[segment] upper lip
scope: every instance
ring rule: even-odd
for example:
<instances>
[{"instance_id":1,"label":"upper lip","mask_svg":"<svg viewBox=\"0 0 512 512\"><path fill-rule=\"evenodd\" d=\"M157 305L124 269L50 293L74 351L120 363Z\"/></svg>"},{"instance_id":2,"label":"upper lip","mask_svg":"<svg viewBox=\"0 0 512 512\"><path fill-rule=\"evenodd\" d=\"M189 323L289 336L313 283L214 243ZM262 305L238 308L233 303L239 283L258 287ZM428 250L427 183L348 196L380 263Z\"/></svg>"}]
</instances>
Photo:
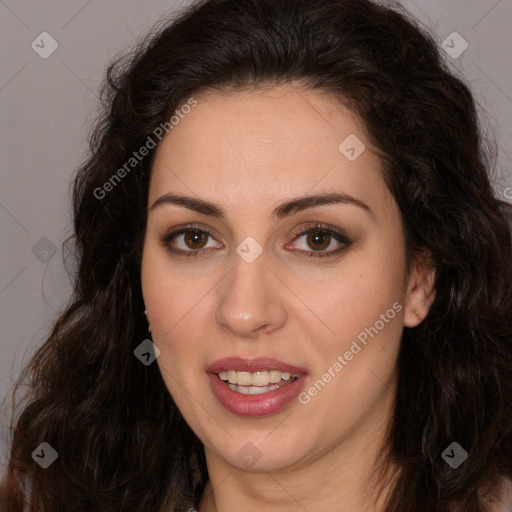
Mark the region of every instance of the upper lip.
<instances>
[{"instance_id":1,"label":"upper lip","mask_svg":"<svg viewBox=\"0 0 512 512\"><path fill-rule=\"evenodd\" d=\"M273 358L259 357L248 359L237 357L227 357L214 362L207 368L207 372L217 374L222 371L227 371L231 370L251 372L260 371L276 370L293 374L307 374L307 370L303 368L288 364Z\"/></svg>"}]
</instances>

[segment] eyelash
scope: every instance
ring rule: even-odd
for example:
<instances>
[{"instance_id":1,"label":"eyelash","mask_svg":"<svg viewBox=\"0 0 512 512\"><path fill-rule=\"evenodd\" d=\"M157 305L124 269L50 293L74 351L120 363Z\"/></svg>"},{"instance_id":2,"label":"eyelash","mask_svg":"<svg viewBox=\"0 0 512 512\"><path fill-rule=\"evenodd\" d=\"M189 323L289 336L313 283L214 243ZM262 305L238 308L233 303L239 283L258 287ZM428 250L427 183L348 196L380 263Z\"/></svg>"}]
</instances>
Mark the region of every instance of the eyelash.
<instances>
[{"instance_id":1,"label":"eyelash","mask_svg":"<svg viewBox=\"0 0 512 512\"><path fill-rule=\"evenodd\" d=\"M308 251L298 251L300 254L306 252L305 257L321 257L319 258L333 257L345 251L352 243L350 239L342 233L330 227L320 224L315 224L304 229L294 235L293 242L301 237L308 234L318 232L328 235L343 245L338 249L326 252ZM209 237L213 238L209 232L196 226L190 225L168 233L164 236L161 240L169 252L179 257L202 257L207 249L188 250L186 251L171 247L170 242L176 237L180 235L185 234L191 231L197 231L202 234L206 234Z\"/></svg>"}]
</instances>

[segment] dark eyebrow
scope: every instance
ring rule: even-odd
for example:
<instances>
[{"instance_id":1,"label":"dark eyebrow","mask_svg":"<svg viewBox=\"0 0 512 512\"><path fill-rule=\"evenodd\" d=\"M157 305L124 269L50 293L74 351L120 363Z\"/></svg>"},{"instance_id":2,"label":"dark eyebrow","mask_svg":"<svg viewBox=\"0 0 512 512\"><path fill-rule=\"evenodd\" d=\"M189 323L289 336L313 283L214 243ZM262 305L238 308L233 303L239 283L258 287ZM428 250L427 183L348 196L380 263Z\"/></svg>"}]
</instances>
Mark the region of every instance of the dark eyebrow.
<instances>
[{"instance_id":1,"label":"dark eyebrow","mask_svg":"<svg viewBox=\"0 0 512 512\"><path fill-rule=\"evenodd\" d=\"M373 216L375 215L365 203L347 194L339 193L323 193L321 194L305 196L286 201L274 209L271 217L280 219L306 209L324 205L337 204L348 204L356 206L366 211ZM226 218L226 212L222 207L213 203L204 200L191 197L173 194L165 194L157 199L149 209L150 212L166 204L173 204L181 206L201 214L211 216L222 220Z\"/></svg>"}]
</instances>

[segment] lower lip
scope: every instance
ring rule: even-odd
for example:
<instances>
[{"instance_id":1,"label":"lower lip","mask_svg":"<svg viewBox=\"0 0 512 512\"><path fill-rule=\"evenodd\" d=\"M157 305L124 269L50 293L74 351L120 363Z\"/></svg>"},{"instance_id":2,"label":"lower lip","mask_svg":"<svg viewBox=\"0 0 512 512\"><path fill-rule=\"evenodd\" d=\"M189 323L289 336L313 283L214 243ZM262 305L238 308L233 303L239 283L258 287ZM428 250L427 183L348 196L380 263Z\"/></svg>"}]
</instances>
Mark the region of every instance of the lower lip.
<instances>
[{"instance_id":1,"label":"lower lip","mask_svg":"<svg viewBox=\"0 0 512 512\"><path fill-rule=\"evenodd\" d=\"M219 402L230 412L242 416L248 416L252 417L263 416L273 414L281 411L298 395L305 383L306 375L302 374L294 381L277 389L265 393L254 395L248 395L239 393L232 390L220 379L218 375L209 373L208 376L211 382L213 391Z\"/></svg>"}]
</instances>

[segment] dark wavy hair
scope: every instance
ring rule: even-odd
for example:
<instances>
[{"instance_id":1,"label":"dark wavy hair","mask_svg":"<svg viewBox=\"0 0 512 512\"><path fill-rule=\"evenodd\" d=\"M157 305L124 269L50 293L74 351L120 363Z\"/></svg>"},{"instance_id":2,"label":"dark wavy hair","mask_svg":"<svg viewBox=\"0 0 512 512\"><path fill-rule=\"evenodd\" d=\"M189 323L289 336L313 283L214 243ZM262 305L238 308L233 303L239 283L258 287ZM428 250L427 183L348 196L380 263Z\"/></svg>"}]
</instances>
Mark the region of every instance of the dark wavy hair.
<instances>
[{"instance_id":1,"label":"dark wavy hair","mask_svg":"<svg viewBox=\"0 0 512 512\"><path fill-rule=\"evenodd\" d=\"M95 194L187 99L204 91L232 91L291 82L333 95L363 118L372 143L379 149L386 182L401 211L409 259L428 252L437 273L434 302L426 319L417 327L404 329L398 360L399 379L396 406L389 435L390 459L401 468L390 494L385 512L485 512L484 494L493 492L501 478L512 475L512 246L510 205L496 197L490 183L495 158L485 146L474 100L467 86L449 70L431 36L398 5L385 7L369 0L204 0L187 7L166 20L130 52L110 65L102 92L103 111L90 138L90 154L74 179L74 236L70 238L76 263L73 298L19 379L29 388L11 422L12 443L8 468L2 486L2 508L8 512L35 511L114 512L181 510L196 507L208 477L202 444L187 425L168 392L156 364L144 367L132 352L147 337L140 277L141 256L146 222L148 188L155 147L102 199ZM30 454L44 440L57 450L59 457L46 471L36 465ZM440 454L455 440L469 453L468 461L454 471Z\"/></svg>"}]
</instances>

